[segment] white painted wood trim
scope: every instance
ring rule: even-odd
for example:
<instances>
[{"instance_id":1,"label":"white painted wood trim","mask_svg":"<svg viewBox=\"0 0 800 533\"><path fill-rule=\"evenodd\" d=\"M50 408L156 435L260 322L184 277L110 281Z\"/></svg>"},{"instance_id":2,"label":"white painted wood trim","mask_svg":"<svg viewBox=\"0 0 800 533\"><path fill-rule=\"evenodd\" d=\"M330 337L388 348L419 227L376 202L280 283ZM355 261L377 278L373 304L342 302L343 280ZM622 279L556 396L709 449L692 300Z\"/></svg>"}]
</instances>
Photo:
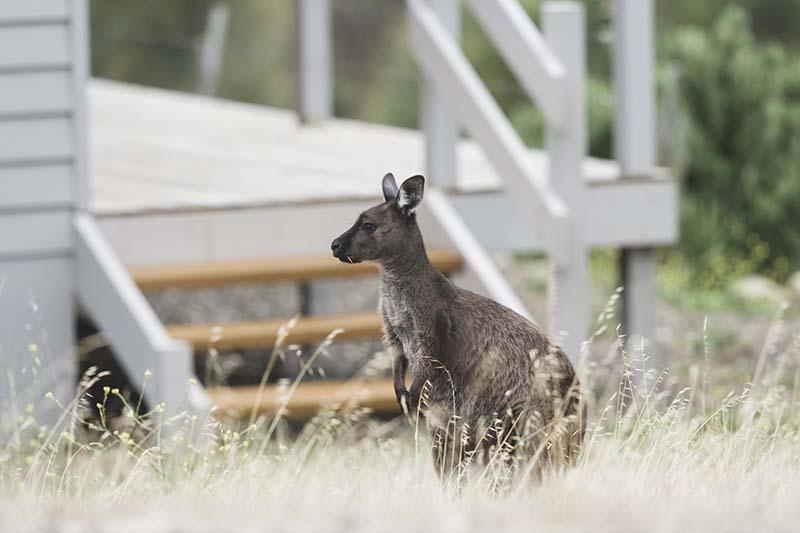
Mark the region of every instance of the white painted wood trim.
<instances>
[{"instance_id":1,"label":"white painted wood trim","mask_svg":"<svg viewBox=\"0 0 800 533\"><path fill-rule=\"evenodd\" d=\"M553 273L550 285L550 316L549 326L551 335L557 338L572 361L577 362L580 358L582 344L588 334L591 299L588 268L588 247L585 241L585 225L590 224L583 212L576 210L585 203L585 183L582 166L587 150L586 132L585 87L586 70L585 47L585 23L583 6L575 1L545 2L543 9L543 26L548 43L563 65L566 72L562 91L567 111L566 119L561 129L547 127L547 148L550 166L550 183L573 209L581 215L573 219L574 226L564 250L568 255L569 261L551 261Z\"/></svg>"},{"instance_id":2,"label":"white painted wood trim","mask_svg":"<svg viewBox=\"0 0 800 533\"><path fill-rule=\"evenodd\" d=\"M587 188L581 210L584 217L584 238L587 245L594 248L659 246L673 244L677 240L679 233L679 207L680 196L678 183L672 180L653 180L649 181L627 180L616 180L602 185L593 185Z\"/></svg>"},{"instance_id":3,"label":"white painted wood trim","mask_svg":"<svg viewBox=\"0 0 800 533\"><path fill-rule=\"evenodd\" d=\"M483 289L475 291L484 294L521 315L533 321L531 314L507 282L505 278L490 256L481 246L457 211L442 191L432 187L426 193L425 201L431 213L444 230L453 245L462 256L466 269L467 280L460 285L478 285ZM470 281L469 277L475 278Z\"/></svg>"},{"instance_id":4,"label":"white painted wood trim","mask_svg":"<svg viewBox=\"0 0 800 533\"><path fill-rule=\"evenodd\" d=\"M656 115L654 69L655 58L654 7L652 0L614 0L614 52L615 124L614 139L615 153L623 175L649 174L656 165ZM620 259L620 267L624 284L622 324L632 354L638 357L645 339L652 339L655 327L656 287L656 260L651 248L623 248ZM653 353L652 345L644 348L651 358L649 365L659 370L658 353ZM671 209L677 219L677 199ZM677 220L675 235L677 239Z\"/></svg>"},{"instance_id":5,"label":"white painted wood trim","mask_svg":"<svg viewBox=\"0 0 800 533\"><path fill-rule=\"evenodd\" d=\"M526 163L527 149L510 123L464 56L430 8L422 0L407 0L410 32L410 45L416 61L442 92L451 115L459 118L472 137L481 145L498 174L503 177L520 218L532 226L547 226L550 232L550 243L548 247L552 255L563 261L563 243L567 238L569 210L559 195L550 186L545 176L532 175Z\"/></svg>"},{"instance_id":6,"label":"white painted wood trim","mask_svg":"<svg viewBox=\"0 0 800 533\"><path fill-rule=\"evenodd\" d=\"M168 410L172 412L195 407L186 403L196 395L196 390L190 392L190 381L193 377L193 353L190 344L171 339L94 222L91 216L79 213L74 219L74 228L76 235L76 250L75 254L78 292L80 300L108 341L134 384L140 382L148 370L153 373L143 393L152 406L164 402Z\"/></svg>"},{"instance_id":7,"label":"white painted wood trim","mask_svg":"<svg viewBox=\"0 0 800 533\"><path fill-rule=\"evenodd\" d=\"M665 245L673 243L678 233L678 187L674 182L632 183L629 187L621 186L592 187L588 190L583 203L574 208L584 221L581 240L589 249L614 248L622 246L639 247L653 245ZM547 251L547 227L530 227L520 222L508 193L498 192L459 194L448 193L448 197L484 248L491 252L514 251Z\"/></svg>"},{"instance_id":8,"label":"white painted wood trim","mask_svg":"<svg viewBox=\"0 0 800 533\"><path fill-rule=\"evenodd\" d=\"M296 0L296 30L298 61L297 69L298 77L298 100L300 119L306 123L313 123L329 118L333 111L333 48L331 10L330 0Z\"/></svg>"},{"instance_id":9,"label":"white painted wood trim","mask_svg":"<svg viewBox=\"0 0 800 533\"><path fill-rule=\"evenodd\" d=\"M549 126L557 129L563 126L566 112L563 92L564 88L565 68L553 53L542 35L517 0L496 0L489 2L482 0L467 0L468 5L529 97L535 102L545 118Z\"/></svg>"},{"instance_id":10,"label":"white painted wood trim","mask_svg":"<svg viewBox=\"0 0 800 533\"><path fill-rule=\"evenodd\" d=\"M198 93L210 96L214 96L217 92L224 59L229 20L229 8L227 3L217 2L210 7L207 17L206 26L200 45L199 64L199 80L197 88Z\"/></svg>"},{"instance_id":11,"label":"white painted wood trim","mask_svg":"<svg viewBox=\"0 0 800 533\"><path fill-rule=\"evenodd\" d=\"M658 366L658 355L652 351L652 340L655 329L655 311L657 300L656 276L657 270L656 257L651 248L630 248L626 247L621 258L621 271L624 287L622 295L623 299L623 306L621 320L631 355L638 355L645 341L645 352L651 359L647 366L660 372Z\"/></svg>"},{"instance_id":12,"label":"white painted wood trim","mask_svg":"<svg viewBox=\"0 0 800 533\"><path fill-rule=\"evenodd\" d=\"M447 95L441 94L433 80L421 72L420 111L420 121L425 137L425 171L430 183L446 188L456 187L458 182L457 145L459 138L458 126L448 111L444 99ZM456 43L460 42L460 4L458 0L426 0L442 24Z\"/></svg>"},{"instance_id":13,"label":"white painted wood trim","mask_svg":"<svg viewBox=\"0 0 800 533\"><path fill-rule=\"evenodd\" d=\"M652 0L614 0L614 17L613 21L614 39L614 76L615 122L614 141L615 153L623 175L646 174L651 173L656 164L654 63L655 59L654 32L654 13Z\"/></svg>"},{"instance_id":14,"label":"white painted wood trim","mask_svg":"<svg viewBox=\"0 0 800 533\"><path fill-rule=\"evenodd\" d=\"M329 202L238 208L127 214L104 214L97 217L98 223L125 264L138 265L280 257L327 252L331 240L353 223L357 214L381 201L378 195L372 200L342 200ZM650 183L608 184L589 188L586 204L577 209L589 221L584 238L587 246L597 248L646 245L672 242L677 232L677 185L669 180ZM481 193L448 193L448 197L483 248L490 252L525 251L546 251L548 229L521 224L507 190ZM427 202L423 201L420 223L427 219ZM432 246L427 227L422 227L427 243ZM438 242L436 246L446 246L447 242Z\"/></svg>"}]
</instances>

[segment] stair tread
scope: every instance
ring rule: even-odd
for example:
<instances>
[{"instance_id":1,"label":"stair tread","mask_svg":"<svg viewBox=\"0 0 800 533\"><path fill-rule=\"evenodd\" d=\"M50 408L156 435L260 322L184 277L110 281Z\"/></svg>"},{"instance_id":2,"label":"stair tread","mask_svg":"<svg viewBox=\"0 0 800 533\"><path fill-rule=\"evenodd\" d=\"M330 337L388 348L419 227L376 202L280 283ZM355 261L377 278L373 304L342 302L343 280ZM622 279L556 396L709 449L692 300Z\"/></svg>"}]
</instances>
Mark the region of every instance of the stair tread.
<instances>
[{"instance_id":1,"label":"stair tread","mask_svg":"<svg viewBox=\"0 0 800 533\"><path fill-rule=\"evenodd\" d=\"M326 381L300 383L291 396L287 398L291 386L268 385L259 391L259 387L253 386L228 388L224 387L210 387L207 391L214 405L225 415L237 417L249 416L255 405L257 414L275 414L284 406L286 416L304 418L312 416L324 408L335 408L345 404L369 408L378 413L390 413L399 412L391 379L374 380Z\"/></svg>"},{"instance_id":2,"label":"stair tread","mask_svg":"<svg viewBox=\"0 0 800 533\"><path fill-rule=\"evenodd\" d=\"M378 274L378 267L372 263L344 264L329 255L303 256L301 257L260 259L237 261L215 262L133 267L130 272L134 280L143 291L162 290L168 288L193 288L212 287L236 283L294 282L322 278L348 278L369 276ZM443 272L450 273L460 270L462 265L461 257L455 251L439 249L428 251L429 259L434 266Z\"/></svg>"},{"instance_id":3,"label":"stair tread","mask_svg":"<svg viewBox=\"0 0 800 533\"><path fill-rule=\"evenodd\" d=\"M382 324L380 316L376 312L362 313L299 317L290 329L290 320L286 319L214 324L170 325L166 329L173 338L189 341L196 349L212 347L221 349L274 346L278 341L283 328L287 328L283 344L298 344L321 341L338 328L343 330L335 337L339 340L353 340L380 337Z\"/></svg>"}]
</instances>

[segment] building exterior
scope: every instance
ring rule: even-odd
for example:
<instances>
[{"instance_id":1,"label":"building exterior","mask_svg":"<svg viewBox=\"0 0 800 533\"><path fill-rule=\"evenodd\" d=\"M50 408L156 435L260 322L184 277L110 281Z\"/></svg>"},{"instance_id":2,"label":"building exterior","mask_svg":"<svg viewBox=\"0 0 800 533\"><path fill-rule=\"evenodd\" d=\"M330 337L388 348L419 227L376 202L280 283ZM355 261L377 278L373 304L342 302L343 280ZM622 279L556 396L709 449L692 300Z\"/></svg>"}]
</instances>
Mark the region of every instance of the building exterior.
<instances>
[{"instance_id":1,"label":"building exterior","mask_svg":"<svg viewBox=\"0 0 800 533\"><path fill-rule=\"evenodd\" d=\"M58 1L11 1L0 4L0 287L0 366L4 369L0 394L2 405L13 395L22 414L28 405L55 407L52 402L43 401L45 394L50 391L63 402L72 397L75 380L74 349L75 345L74 320L76 301L75 241L71 221L87 205L85 88L88 72L87 35L87 15L85 2ZM0 417L15 418L16 411L4 409Z\"/></svg>"},{"instance_id":2,"label":"building exterior","mask_svg":"<svg viewBox=\"0 0 800 533\"><path fill-rule=\"evenodd\" d=\"M550 328L576 361L589 326L588 252L595 247L625 248L627 331L633 338L650 335L654 302L654 264L650 247L673 242L677 234L677 187L655 168L652 0L615 0L618 162L586 158L585 65L584 13L577 2L545 2L542 33L514 0L464 0L546 120L549 140L543 152L526 148L458 46L458 0L408 0L409 45L423 75L422 133L344 122L331 117L332 79L330 0L297 0L299 119L288 112L99 81L89 91L87 0L5 0L0 6L0 364L0 430L17 427L29 414L40 420L57 418L74 395L76 376L75 316L79 308L93 319L133 382L145 374L152 375L145 393L151 405L164 403L168 409L208 409L209 397L193 380L193 349L189 342L204 328L183 336L162 326L128 273L130 267L194 263L201 268L165 270L176 284L175 272L205 273L206 281L226 268L215 262L282 258L326 251L332 228L346 227L357 211L372 202L372 192L351 179L365 167L351 164L365 151L385 168L374 170L375 178L399 167L434 176L420 216L429 244L454 250L463 260L459 282L533 318L499 271L489 254L499 251L542 251L553 265ZM326 289L311 283L312 314L325 312ZM228 128L230 145L204 133L198 122ZM92 202L90 166L109 201ZM226 15L213 18L214 41L224 42ZM99 115L87 121L87 93ZM90 165L87 137L98 134ZM222 58L208 42L203 56ZM229 327L230 335L247 330L242 325ZM472 141L461 141L459 130L468 132ZM349 321L374 328L374 321Z\"/></svg>"}]
</instances>

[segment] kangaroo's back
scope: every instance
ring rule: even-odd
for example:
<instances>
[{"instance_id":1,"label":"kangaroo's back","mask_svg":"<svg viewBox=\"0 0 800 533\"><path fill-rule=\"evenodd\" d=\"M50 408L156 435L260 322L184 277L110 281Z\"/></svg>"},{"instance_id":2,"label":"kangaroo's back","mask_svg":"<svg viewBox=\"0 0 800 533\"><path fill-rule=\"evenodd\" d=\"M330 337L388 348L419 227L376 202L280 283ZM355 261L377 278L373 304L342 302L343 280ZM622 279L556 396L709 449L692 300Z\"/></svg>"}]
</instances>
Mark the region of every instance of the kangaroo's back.
<instances>
[{"instance_id":1,"label":"kangaroo's back","mask_svg":"<svg viewBox=\"0 0 800 533\"><path fill-rule=\"evenodd\" d=\"M485 410L471 415L473 419L489 416L501 406L524 412L534 426L531 431L552 433L554 438L560 441L561 453L566 459L574 458L585 433L585 406L580 393L580 384L573 366L561 347L553 343L536 325L512 310L492 300L464 289L457 288L455 321L464 331L454 347L456 353L466 354L474 361L472 379L486 384L464 387L484 397L468 400ZM493 401L485 402L485 396L495 397Z\"/></svg>"}]
</instances>

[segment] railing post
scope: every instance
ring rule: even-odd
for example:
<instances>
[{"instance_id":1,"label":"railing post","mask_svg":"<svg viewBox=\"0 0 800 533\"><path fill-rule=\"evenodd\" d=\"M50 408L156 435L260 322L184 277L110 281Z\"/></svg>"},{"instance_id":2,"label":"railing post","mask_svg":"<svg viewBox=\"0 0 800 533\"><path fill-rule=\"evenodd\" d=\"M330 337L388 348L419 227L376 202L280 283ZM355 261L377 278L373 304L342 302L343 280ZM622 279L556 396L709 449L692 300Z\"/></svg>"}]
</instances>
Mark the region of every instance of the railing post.
<instances>
[{"instance_id":1,"label":"railing post","mask_svg":"<svg viewBox=\"0 0 800 533\"><path fill-rule=\"evenodd\" d=\"M421 82L420 103L421 124L425 134L426 166L425 170L430 180L438 186L447 188L454 187L457 182L457 153L458 127L441 100L442 96L430 79L423 74ZM426 0L443 25L456 41L460 40L459 0Z\"/></svg>"},{"instance_id":2,"label":"railing post","mask_svg":"<svg viewBox=\"0 0 800 533\"><path fill-rule=\"evenodd\" d=\"M588 332L590 301L590 292L588 272L588 250L585 244L582 228L587 222L581 219L582 211L581 207L585 190L582 165L587 149L585 98L586 61L585 56L585 21L583 5L572 1L545 2L542 17L545 36L556 55L564 65L566 72L564 87L565 99L565 120L562 129L547 127L547 146L551 184L565 202L572 213L571 239L568 246L569 261L560 264L551 258L552 271L549 322L551 334L560 339L563 347L573 362L579 361L582 343Z\"/></svg>"},{"instance_id":3,"label":"railing post","mask_svg":"<svg viewBox=\"0 0 800 533\"><path fill-rule=\"evenodd\" d=\"M296 0L296 11L297 83L297 102L300 121L305 124L311 124L325 120L333 115L333 54L332 21L330 0ZM303 314L323 314L335 306L335 292L328 281L304 282L300 286Z\"/></svg>"},{"instance_id":4,"label":"railing post","mask_svg":"<svg viewBox=\"0 0 800 533\"><path fill-rule=\"evenodd\" d=\"M653 31L654 17L652 0L614 0L614 65L616 117L614 143L616 155L623 176L647 175L651 173L656 163L655 148L655 92L653 75L654 53L654 40ZM656 266L653 250L645 248L621 250L621 271L624 287L622 325L630 346L635 350L641 349L643 340L651 337L654 325L654 311L656 298L655 279Z\"/></svg>"},{"instance_id":5,"label":"railing post","mask_svg":"<svg viewBox=\"0 0 800 533\"><path fill-rule=\"evenodd\" d=\"M298 109L301 121L305 123L312 123L327 119L332 115L333 94L332 71L332 32L330 0L297 0L296 7L297 71Z\"/></svg>"},{"instance_id":6,"label":"railing post","mask_svg":"<svg viewBox=\"0 0 800 533\"><path fill-rule=\"evenodd\" d=\"M199 79L197 89L198 93L214 97L218 88L224 58L225 44L227 35L229 16L229 9L227 3L218 2L212 5L208 13L205 31L200 41L199 60Z\"/></svg>"}]
</instances>

